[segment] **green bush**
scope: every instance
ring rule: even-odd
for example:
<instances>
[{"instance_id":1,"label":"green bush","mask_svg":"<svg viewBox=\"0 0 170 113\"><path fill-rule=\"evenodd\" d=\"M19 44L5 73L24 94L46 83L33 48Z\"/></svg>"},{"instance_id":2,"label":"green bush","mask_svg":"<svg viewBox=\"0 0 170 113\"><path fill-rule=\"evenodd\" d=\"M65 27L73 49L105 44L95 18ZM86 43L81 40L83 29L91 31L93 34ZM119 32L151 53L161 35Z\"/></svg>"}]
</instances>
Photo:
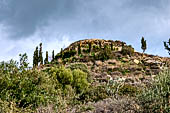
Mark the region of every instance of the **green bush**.
<instances>
[{"instance_id":1,"label":"green bush","mask_svg":"<svg viewBox=\"0 0 170 113\"><path fill-rule=\"evenodd\" d=\"M80 69L82 71L86 73L89 73L87 65L82 63L75 63L68 66L68 68L70 68L72 70L76 69Z\"/></svg>"},{"instance_id":2,"label":"green bush","mask_svg":"<svg viewBox=\"0 0 170 113\"><path fill-rule=\"evenodd\" d=\"M102 49L97 55L94 56L95 61L96 60L100 60L104 61L112 58L112 53L111 49L109 49L106 45L103 51Z\"/></svg>"},{"instance_id":3,"label":"green bush","mask_svg":"<svg viewBox=\"0 0 170 113\"><path fill-rule=\"evenodd\" d=\"M82 63L75 63L68 66L68 68L70 68L72 70L79 69L84 72L87 73L87 78L88 82L91 82L92 80L92 76L89 71L87 65Z\"/></svg>"},{"instance_id":4,"label":"green bush","mask_svg":"<svg viewBox=\"0 0 170 113\"><path fill-rule=\"evenodd\" d=\"M3 71L0 71L0 92L0 99L5 102L5 101L10 102L14 102L12 103L16 104L16 107L21 108L25 108L29 107L32 109L34 109L39 106L47 104L50 100L52 100L51 95L54 95L55 93L54 89L52 86L50 78L45 73L37 71L37 70L19 71L20 70L16 68L15 70L19 70L17 71L8 71L4 73Z\"/></svg>"},{"instance_id":5,"label":"green bush","mask_svg":"<svg viewBox=\"0 0 170 113\"><path fill-rule=\"evenodd\" d=\"M84 72L78 69L74 70L73 69L72 75L73 73L73 80L72 84L73 88L75 88L77 93L84 93L82 92L86 91L87 87L88 89L89 84L87 80L87 74Z\"/></svg>"},{"instance_id":6,"label":"green bush","mask_svg":"<svg viewBox=\"0 0 170 113\"><path fill-rule=\"evenodd\" d=\"M122 53L124 55L128 55L132 56L134 52L134 47L133 49L131 45L127 46L122 46L121 54Z\"/></svg>"},{"instance_id":7,"label":"green bush","mask_svg":"<svg viewBox=\"0 0 170 113\"><path fill-rule=\"evenodd\" d=\"M64 87L69 85L76 90L77 93L82 93L87 88L89 83L88 84L87 78L87 74L84 72L78 69L74 69L72 72L69 68L66 68L62 66L60 67L52 67L49 71L49 72L53 77L54 81L56 78L56 83L57 81L60 85L59 87L61 86L62 89L64 89L66 88Z\"/></svg>"},{"instance_id":8,"label":"green bush","mask_svg":"<svg viewBox=\"0 0 170 113\"><path fill-rule=\"evenodd\" d=\"M166 113L170 112L170 70L166 70L164 71L158 75L156 77L151 87L147 88L143 91L141 95L138 96L139 101L143 107L145 113L146 112L155 112L159 113L162 112Z\"/></svg>"},{"instance_id":9,"label":"green bush","mask_svg":"<svg viewBox=\"0 0 170 113\"><path fill-rule=\"evenodd\" d=\"M136 87L128 84L124 84L123 86L118 89L118 94L120 95L124 95L135 96L138 92L139 94L139 89Z\"/></svg>"},{"instance_id":10,"label":"green bush","mask_svg":"<svg viewBox=\"0 0 170 113\"><path fill-rule=\"evenodd\" d=\"M109 97L108 93L107 92L107 88L105 86L101 85L97 86L92 86L81 95L80 94L79 100L81 101L90 102L88 101L93 102L97 102L97 101L105 99Z\"/></svg>"}]
</instances>

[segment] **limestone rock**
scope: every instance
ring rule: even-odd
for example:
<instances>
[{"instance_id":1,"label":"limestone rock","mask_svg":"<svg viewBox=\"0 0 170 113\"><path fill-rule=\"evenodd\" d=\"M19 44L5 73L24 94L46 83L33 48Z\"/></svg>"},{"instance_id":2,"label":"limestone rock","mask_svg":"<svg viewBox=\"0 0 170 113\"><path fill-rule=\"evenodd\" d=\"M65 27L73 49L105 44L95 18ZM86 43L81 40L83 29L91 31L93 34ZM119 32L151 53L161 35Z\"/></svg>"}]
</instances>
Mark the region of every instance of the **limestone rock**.
<instances>
[{"instance_id":1,"label":"limestone rock","mask_svg":"<svg viewBox=\"0 0 170 113\"><path fill-rule=\"evenodd\" d=\"M97 66L101 66L103 63L103 62L99 60L100 61L95 61L95 63Z\"/></svg>"},{"instance_id":2,"label":"limestone rock","mask_svg":"<svg viewBox=\"0 0 170 113\"><path fill-rule=\"evenodd\" d=\"M139 60L135 59L134 58L134 63L137 64L141 63L140 62Z\"/></svg>"}]
</instances>

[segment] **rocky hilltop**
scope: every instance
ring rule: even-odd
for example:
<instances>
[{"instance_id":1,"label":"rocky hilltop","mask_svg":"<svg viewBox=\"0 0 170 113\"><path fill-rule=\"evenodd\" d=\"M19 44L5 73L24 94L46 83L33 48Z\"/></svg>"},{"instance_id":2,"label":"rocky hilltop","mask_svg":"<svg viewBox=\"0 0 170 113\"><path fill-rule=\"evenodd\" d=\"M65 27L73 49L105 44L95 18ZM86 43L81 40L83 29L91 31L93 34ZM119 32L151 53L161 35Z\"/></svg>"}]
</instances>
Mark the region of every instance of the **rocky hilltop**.
<instances>
[{"instance_id":1,"label":"rocky hilltop","mask_svg":"<svg viewBox=\"0 0 170 113\"><path fill-rule=\"evenodd\" d=\"M116 79L120 78L125 80L133 84L139 84L143 83L148 82L156 75L160 72L165 68L170 68L170 58L157 56L135 52L134 48L130 45L128 45L124 42L118 41L109 40L95 39L87 39L85 40L81 40L73 43L68 47L60 52L60 53L56 55L56 63L61 63L67 66L69 66L75 64L83 64L87 66L94 78L102 82L106 80L108 76L110 76L114 79Z\"/></svg>"}]
</instances>

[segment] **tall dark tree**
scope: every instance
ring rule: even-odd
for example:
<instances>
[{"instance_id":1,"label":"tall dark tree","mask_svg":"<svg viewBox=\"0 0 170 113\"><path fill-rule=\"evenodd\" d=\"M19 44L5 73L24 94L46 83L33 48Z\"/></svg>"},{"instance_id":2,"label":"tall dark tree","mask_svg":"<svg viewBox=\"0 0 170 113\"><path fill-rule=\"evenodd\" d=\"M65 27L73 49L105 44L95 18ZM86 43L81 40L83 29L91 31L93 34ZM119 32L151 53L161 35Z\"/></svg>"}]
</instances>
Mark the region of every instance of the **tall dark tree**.
<instances>
[{"instance_id":1,"label":"tall dark tree","mask_svg":"<svg viewBox=\"0 0 170 113\"><path fill-rule=\"evenodd\" d=\"M52 52L52 61L54 61L55 57L54 53L54 49Z\"/></svg>"},{"instance_id":2,"label":"tall dark tree","mask_svg":"<svg viewBox=\"0 0 170 113\"><path fill-rule=\"evenodd\" d=\"M62 59L63 57L63 48L61 48L61 52L60 53Z\"/></svg>"},{"instance_id":3,"label":"tall dark tree","mask_svg":"<svg viewBox=\"0 0 170 113\"><path fill-rule=\"evenodd\" d=\"M143 50L143 54L147 48L146 39L145 41L144 37L142 37L141 42L141 49Z\"/></svg>"},{"instance_id":4,"label":"tall dark tree","mask_svg":"<svg viewBox=\"0 0 170 113\"><path fill-rule=\"evenodd\" d=\"M34 50L33 61L33 67L39 66L38 65L39 60L38 51L38 47L37 45L35 52Z\"/></svg>"},{"instance_id":5,"label":"tall dark tree","mask_svg":"<svg viewBox=\"0 0 170 113\"><path fill-rule=\"evenodd\" d=\"M43 60L42 49L42 43L40 43L40 47L39 54L39 61L41 65L43 64Z\"/></svg>"},{"instance_id":6,"label":"tall dark tree","mask_svg":"<svg viewBox=\"0 0 170 113\"><path fill-rule=\"evenodd\" d=\"M164 41L164 46L167 51L168 51L168 52L170 56L170 38L168 42Z\"/></svg>"},{"instance_id":7,"label":"tall dark tree","mask_svg":"<svg viewBox=\"0 0 170 113\"><path fill-rule=\"evenodd\" d=\"M100 50L102 47L101 40L100 42L99 40L99 44Z\"/></svg>"},{"instance_id":8,"label":"tall dark tree","mask_svg":"<svg viewBox=\"0 0 170 113\"><path fill-rule=\"evenodd\" d=\"M87 43L89 44L89 54L91 52L92 44L91 42Z\"/></svg>"},{"instance_id":9,"label":"tall dark tree","mask_svg":"<svg viewBox=\"0 0 170 113\"><path fill-rule=\"evenodd\" d=\"M46 57L44 61L45 64L48 64L48 51L46 51Z\"/></svg>"},{"instance_id":10,"label":"tall dark tree","mask_svg":"<svg viewBox=\"0 0 170 113\"><path fill-rule=\"evenodd\" d=\"M78 47L78 55L82 54L81 53L81 44L79 42Z\"/></svg>"},{"instance_id":11,"label":"tall dark tree","mask_svg":"<svg viewBox=\"0 0 170 113\"><path fill-rule=\"evenodd\" d=\"M111 41L110 47L111 45L111 50L113 50L113 43Z\"/></svg>"}]
</instances>

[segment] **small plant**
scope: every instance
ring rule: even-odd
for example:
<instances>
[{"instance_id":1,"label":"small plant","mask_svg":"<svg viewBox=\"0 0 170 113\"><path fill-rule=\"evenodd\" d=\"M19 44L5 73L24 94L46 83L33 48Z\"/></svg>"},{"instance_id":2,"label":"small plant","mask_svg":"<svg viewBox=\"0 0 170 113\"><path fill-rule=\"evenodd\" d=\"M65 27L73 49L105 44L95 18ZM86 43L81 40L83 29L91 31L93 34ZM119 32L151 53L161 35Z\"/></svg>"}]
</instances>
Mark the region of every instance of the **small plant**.
<instances>
[{"instance_id":1,"label":"small plant","mask_svg":"<svg viewBox=\"0 0 170 113\"><path fill-rule=\"evenodd\" d=\"M170 70L165 70L158 75L156 77L152 84L152 86L143 90L142 95L141 93L138 97L139 101L143 107L145 113L146 112L150 112L161 113L159 112L168 113L170 110Z\"/></svg>"},{"instance_id":2,"label":"small plant","mask_svg":"<svg viewBox=\"0 0 170 113\"><path fill-rule=\"evenodd\" d=\"M139 91L137 87L127 84L124 84L123 86L119 88L118 93L120 95L124 95L135 96Z\"/></svg>"},{"instance_id":3,"label":"small plant","mask_svg":"<svg viewBox=\"0 0 170 113\"><path fill-rule=\"evenodd\" d=\"M132 56L134 52L134 47L133 49L131 45L127 46L122 46L121 54L122 53L124 55L128 55Z\"/></svg>"}]
</instances>

